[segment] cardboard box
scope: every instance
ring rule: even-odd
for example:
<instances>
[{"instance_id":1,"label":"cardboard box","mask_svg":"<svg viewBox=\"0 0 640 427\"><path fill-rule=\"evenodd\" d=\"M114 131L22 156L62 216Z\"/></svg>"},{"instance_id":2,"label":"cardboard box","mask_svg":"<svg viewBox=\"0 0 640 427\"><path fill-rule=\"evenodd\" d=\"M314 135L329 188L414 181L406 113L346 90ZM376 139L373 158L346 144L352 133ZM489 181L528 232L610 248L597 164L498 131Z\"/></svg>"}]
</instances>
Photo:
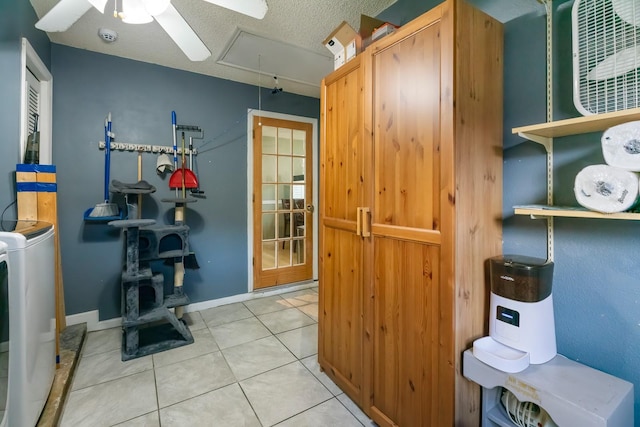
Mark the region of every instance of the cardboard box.
<instances>
[{"instance_id":1,"label":"cardboard box","mask_svg":"<svg viewBox=\"0 0 640 427\"><path fill-rule=\"evenodd\" d=\"M372 41L374 41L394 32L398 27L394 25L387 22L385 22L385 23L374 30L371 36Z\"/></svg>"},{"instance_id":2,"label":"cardboard box","mask_svg":"<svg viewBox=\"0 0 640 427\"><path fill-rule=\"evenodd\" d=\"M331 51L334 56L334 70L343 65L365 49L372 41L372 36L376 29L381 28L387 25L397 28L392 24L361 14L359 31L357 32L344 20L322 43Z\"/></svg>"},{"instance_id":3,"label":"cardboard box","mask_svg":"<svg viewBox=\"0 0 640 427\"><path fill-rule=\"evenodd\" d=\"M344 20L322 43L331 51L334 56L334 70L338 68L358 54L359 42L357 38L358 33Z\"/></svg>"},{"instance_id":4,"label":"cardboard box","mask_svg":"<svg viewBox=\"0 0 640 427\"><path fill-rule=\"evenodd\" d=\"M372 40L372 36L375 30L385 24L385 22L365 15L361 15L359 33L360 38L361 36L362 44L361 49L363 50L371 44Z\"/></svg>"}]
</instances>

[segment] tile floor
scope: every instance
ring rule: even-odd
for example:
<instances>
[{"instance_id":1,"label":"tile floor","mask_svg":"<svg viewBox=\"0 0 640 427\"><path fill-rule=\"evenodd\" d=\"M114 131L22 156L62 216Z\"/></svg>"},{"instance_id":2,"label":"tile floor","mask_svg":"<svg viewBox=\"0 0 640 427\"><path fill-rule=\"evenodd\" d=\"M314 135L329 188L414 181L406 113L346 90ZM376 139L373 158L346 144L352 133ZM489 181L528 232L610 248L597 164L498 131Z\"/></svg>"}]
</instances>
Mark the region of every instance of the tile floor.
<instances>
[{"instance_id":1,"label":"tile floor","mask_svg":"<svg viewBox=\"0 0 640 427\"><path fill-rule=\"evenodd\" d=\"M120 361L121 329L117 328L89 333L71 388L60 424L64 427L133 426L263 426L302 427L331 426L350 427L375 426L327 376L320 372L317 362L317 287L184 314L195 340L193 344L125 362Z\"/></svg>"}]
</instances>

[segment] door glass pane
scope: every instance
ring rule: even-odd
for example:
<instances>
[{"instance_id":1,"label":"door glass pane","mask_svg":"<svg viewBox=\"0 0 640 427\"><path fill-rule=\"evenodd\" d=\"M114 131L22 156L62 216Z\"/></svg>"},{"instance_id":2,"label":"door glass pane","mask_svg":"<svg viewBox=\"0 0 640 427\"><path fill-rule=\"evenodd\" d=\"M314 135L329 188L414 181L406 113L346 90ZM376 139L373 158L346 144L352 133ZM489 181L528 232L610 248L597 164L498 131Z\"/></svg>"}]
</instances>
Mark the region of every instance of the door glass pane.
<instances>
[{"instance_id":1,"label":"door glass pane","mask_svg":"<svg viewBox=\"0 0 640 427\"><path fill-rule=\"evenodd\" d=\"M292 182L292 171L291 164L292 158L289 156L278 156L278 182Z\"/></svg>"},{"instance_id":2,"label":"door glass pane","mask_svg":"<svg viewBox=\"0 0 640 427\"><path fill-rule=\"evenodd\" d=\"M264 126L262 128L262 154L277 154L276 145L276 127Z\"/></svg>"},{"instance_id":3,"label":"door glass pane","mask_svg":"<svg viewBox=\"0 0 640 427\"><path fill-rule=\"evenodd\" d=\"M304 156L305 154L306 136L306 132L302 130L293 130L293 154L296 155Z\"/></svg>"},{"instance_id":4,"label":"door glass pane","mask_svg":"<svg viewBox=\"0 0 640 427\"><path fill-rule=\"evenodd\" d=\"M301 212L298 212L293 214L295 218L295 236L298 237L304 237L305 235L305 214Z\"/></svg>"},{"instance_id":5,"label":"door glass pane","mask_svg":"<svg viewBox=\"0 0 640 427\"><path fill-rule=\"evenodd\" d=\"M292 142L291 129L283 128L278 128L278 155L291 155L292 151Z\"/></svg>"},{"instance_id":6,"label":"door glass pane","mask_svg":"<svg viewBox=\"0 0 640 427\"><path fill-rule=\"evenodd\" d=\"M290 210L291 189L289 184L279 184L278 187L278 196L280 203L280 209L286 210Z\"/></svg>"},{"instance_id":7,"label":"door glass pane","mask_svg":"<svg viewBox=\"0 0 640 427\"><path fill-rule=\"evenodd\" d=\"M293 242L295 251L294 262L295 265L300 264L304 264L305 262L304 240L302 239L295 239Z\"/></svg>"},{"instance_id":8,"label":"door glass pane","mask_svg":"<svg viewBox=\"0 0 640 427\"><path fill-rule=\"evenodd\" d=\"M278 237L282 239L283 238L291 236L291 232L290 215L292 214L286 213L280 213L278 216L278 233L279 231Z\"/></svg>"},{"instance_id":9,"label":"door glass pane","mask_svg":"<svg viewBox=\"0 0 640 427\"><path fill-rule=\"evenodd\" d=\"M304 207L305 187L304 185L293 185L292 192L292 198L296 201L294 205L295 208L300 209Z\"/></svg>"},{"instance_id":10,"label":"door glass pane","mask_svg":"<svg viewBox=\"0 0 640 427\"><path fill-rule=\"evenodd\" d=\"M276 182L277 156L271 155L262 155L262 182Z\"/></svg>"},{"instance_id":11,"label":"door glass pane","mask_svg":"<svg viewBox=\"0 0 640 427\"><path fill-rule=\"evenodd\" d=\"M276 255L277 249L276 242L262 242L262 270L272 269L276 267Z\"/></svg>"},{"instance_id":12,"label":"door glass pane","mask_svg":"<svg viewBox=\"0 0 640 427\"><path fill-rule=\"evenodd\" d=\"M291 246L288 241L284 243L279 245L278 246L279 253L278 262L278 267L287 267L291 266Z\"/></svg>"},{"instance_id":13,"label":"door glass pane","mask_svg":"<svg viewBox=\"0 0 640 427\"><path fill-rule=\"evenodd\" d=\"M276 210L276 184L266 184L262 186L262 211L272 211Z\"/></svg>"},{"instance_id":14,"label":"door glass pane","mask_svg":"<svg viewBox=\"0 0 640 427\"><path fill-rule=\"evenodd\" d=\"M263 233L262 240L271 240L276 238L276 213L263 213L262 227Z\"/></svg>"},{"instance_id":15,"label":"door glass pane","mask_svg":"<svg viewBox=\"0 0 640 427\"><path fill-rule=\"evenodd\" d=\"M293 160L293 180L296 181L304 181L305 179L305 169L304 171L305 163L305 159L300 157L293 157L292 162Z\"/></svg>"}]
</instances>

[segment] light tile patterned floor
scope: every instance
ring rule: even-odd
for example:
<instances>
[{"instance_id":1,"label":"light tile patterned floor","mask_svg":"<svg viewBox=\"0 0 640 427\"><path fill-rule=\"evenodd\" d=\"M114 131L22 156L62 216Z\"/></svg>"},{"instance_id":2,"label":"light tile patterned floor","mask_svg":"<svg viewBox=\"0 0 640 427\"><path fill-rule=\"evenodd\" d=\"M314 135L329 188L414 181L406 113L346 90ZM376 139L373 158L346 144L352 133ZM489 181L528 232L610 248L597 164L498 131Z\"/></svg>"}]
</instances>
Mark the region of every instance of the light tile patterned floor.
<instances>
[{"instance_id":1,"label":"light tile patterned floor","mask_svg":"<svg viewBox=\"0 0 640 427\"><path fill-rule=\"evenodd\" d=\"M316 287L308 289L223 306L184 315L195 340L194 344L125 362L120 360L121 328L89 333L61 422L62 427L124 426L128 427L175 426L195 427L204 426L242 427L249 426L316 427L325 426L350 427L375 426L327 376L320 372L317 362L317 329L318 295Z\"/></svg>"}]
</instances>

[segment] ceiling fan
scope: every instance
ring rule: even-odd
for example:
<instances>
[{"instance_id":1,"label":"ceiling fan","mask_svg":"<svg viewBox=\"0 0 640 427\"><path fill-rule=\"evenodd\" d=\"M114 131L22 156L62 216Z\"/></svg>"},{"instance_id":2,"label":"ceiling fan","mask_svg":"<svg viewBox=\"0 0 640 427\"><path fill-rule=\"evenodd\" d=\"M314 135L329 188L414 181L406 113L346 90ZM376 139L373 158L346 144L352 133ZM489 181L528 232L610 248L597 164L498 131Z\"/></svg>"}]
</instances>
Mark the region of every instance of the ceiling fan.
<instances>
[{"instance_id":1,"label":"ceiling fan","mask_svg":"<svg viewBox=\"0 0 640 427\"><path fill-rule=\"evenodd\" d=\"M115 0L117 10L117 2L121 1L122 11L113 13L127 23L137 24L151 22L154 18L191 61L203 61L212 54L193 30L171 3L171 0ZM69 28L93 6L103 14L108 0L61 0L36 23L34 27L47 32L64 32ZM263 19L268 9L266 0L203 0L211 3L257 19Z\"/></svg>"}]
</instances>

